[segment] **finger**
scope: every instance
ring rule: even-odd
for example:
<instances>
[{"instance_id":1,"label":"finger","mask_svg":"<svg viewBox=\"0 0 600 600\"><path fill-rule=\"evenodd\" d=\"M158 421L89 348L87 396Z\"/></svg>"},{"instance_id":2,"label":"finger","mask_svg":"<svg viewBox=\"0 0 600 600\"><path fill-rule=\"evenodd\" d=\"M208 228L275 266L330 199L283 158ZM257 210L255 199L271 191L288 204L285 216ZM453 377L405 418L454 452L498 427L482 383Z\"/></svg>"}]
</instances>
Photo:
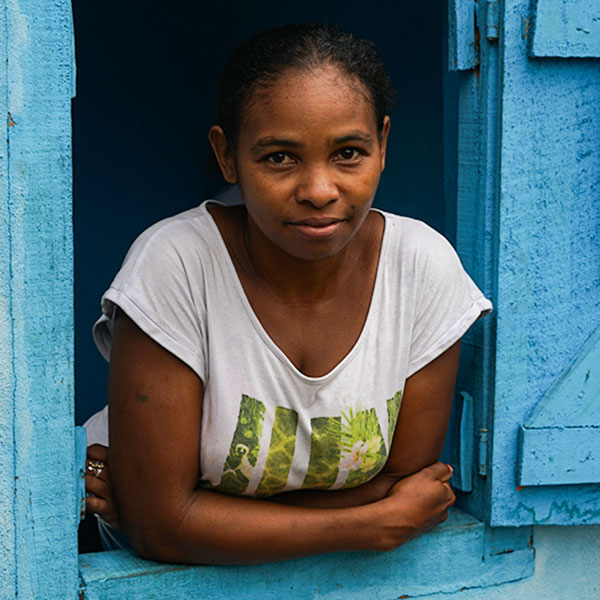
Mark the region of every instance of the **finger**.
<instances>
[{"instance_id":1,"label":"finger","mask_svg":"<svg viewBox=\"0 0 600 600\"><path fill-rule=\"evenodd\" d=\"M86 497L86 513L96 515L100 517L110 525L116 529L120 529L118 518L116 511L112 508L112 504L98 497L88 496L90 497Z\"/></svg>"},{"instance_id":2,"label":"finger","mask_svg":"<svg viewBox=\"0 0 600 600\"><path fill-rule=\"evenodd\" d=\"M452 477L453 471L452 467L450 465L438 461L429 467L428 468L434 477L434 478L439 480L443 482L446 482Z\"/></svg>"},{"instance_id":3,"label":"finger","mask_svg":"<svg viewBox=\"0 0 600 600\"><path fill-rule=\"evenodd\" d=\"M109 514L111 511L109 503L105 500L99 497L91 496L87 496L85 500L86 512L101 515L104 519L104 515Z\"/></svg>"},{"instance_id":4,"label":"finger","mask_svg":"<svg viewBox=\"0 0 600 600\"><path fill-rule=\"evenodd\" d=\"M87 455L88 459L100 461L108 463L109 457L109 452L108 447L100 444L94 444L87 447Z\"/></svg>"},{"instance_id":5,"label":"finger","mask_svg":"<svg viewBox=\"0 0 600 600\"><path fill-rule=\"evenodd\" d=\"M85 485L86 491L94 494L103 498L107 500L112 500L111 490L110 486L104 481L100 478L92 475L87 475L85 478Z\"/></svg>"},{"instance_id":6,"label":"finger","mask_svg":"<svg viewBox=\"0 0 600 600\"><path fill-rule=\"evenodd\" d=\"M449 507L453 505L454 504L456 500L456 496L449 483L445 483L443 484L447 489L447 502L446 506Z\"/></svg>"},{"instance_id":7,"label":"finger","mask_svg":"<svg viewBox=\"0 0 600 600\"><path fill-rule=\"evenodd\" d=\"M98 469L98 465L103 465L100 461L91 460L86 461L85 477L94 477L98 479L101 479L107 482L110 482L110 478L109 473L108 466L105 465Z\"/></svg>"}]
</instances>

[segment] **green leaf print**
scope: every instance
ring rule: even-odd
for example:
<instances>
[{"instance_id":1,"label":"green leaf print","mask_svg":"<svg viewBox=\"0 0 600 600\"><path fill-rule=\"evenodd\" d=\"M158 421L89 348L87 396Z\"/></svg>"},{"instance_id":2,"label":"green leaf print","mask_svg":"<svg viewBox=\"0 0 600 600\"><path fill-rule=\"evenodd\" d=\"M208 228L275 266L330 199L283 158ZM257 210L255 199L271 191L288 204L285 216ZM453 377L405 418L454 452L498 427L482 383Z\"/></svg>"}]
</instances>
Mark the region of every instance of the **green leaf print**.
<instances>
[{"instance_id":1,"label":"green leaf print","mask_svg":"<svg viewBox=\"0 0 600 600\"><path fill-rule=\"evenodd\" d=\"M353 487L364 483L381 470L387 460L387 453L380 425L374 408L355 412L351 409L348 415L342 413L344 420L341 429L341 438L342 454L339 468L350 470L343 487Z\"/></svg>"},{"instance_id":2,"label":"green leaf print","mask_svg":"<svg viewBox=\"0 0 600 600\"><path fill-rule=\"evenodd\" d=\"M262 432L265 407L263 402L242 394L237 424L231 444L229 454L225 461L221 481L215 489L234 495L240 495L246 490L254 467L256 463L259 450L259 442Z\"/></svg>"},{"instance_id":3,"label":"green leaf print","mask_svg":"<svg viewBox=\"0 0 600 600\"><path fill-rule=\"evenodd\" d=\"M282 491L286 485L295 449L298 415L295 410L277 406L275 413L275 421L273 427L268 455L264 471L255 496L264 497L273 495Z\"/></svg>"},{"instance_id":4,"label":"green leaf print","mask_svg":"<svg viewBox=\"0 0 600 600\"><path fill-rule=\"evenodd\" d=\"M402 396L402 390L400 390L391 398L387 400L388 428L388 441L390 448L392 444L400 408Z\"/></svg>"},{"instance_id":5,"label":"green leaf print","mask_svg":"<svg viewBox=\"0 0 600 600\"><path fill-rule=\"evenodd\" d=\"M317 417L311 419L311 443L309 464L302 487L307 488L329 488L334 484L337 478L339 461L340 449L341 421L340 417Z\"/></svg>"}]
</instances>

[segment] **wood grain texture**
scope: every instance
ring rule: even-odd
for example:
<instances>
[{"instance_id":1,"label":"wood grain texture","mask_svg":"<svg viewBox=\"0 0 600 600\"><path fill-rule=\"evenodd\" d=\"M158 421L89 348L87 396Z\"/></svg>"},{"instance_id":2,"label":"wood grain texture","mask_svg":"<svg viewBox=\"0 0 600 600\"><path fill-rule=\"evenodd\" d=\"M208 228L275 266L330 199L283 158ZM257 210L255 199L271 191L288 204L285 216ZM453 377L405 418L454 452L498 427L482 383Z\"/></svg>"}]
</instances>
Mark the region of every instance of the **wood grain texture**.
<instances>
[{"instance_id":1,"label":"wood grain texture","mask_svg":"<svg viewBox=\"0 0 600 600\"><path fill-rule=\"evenodd\" d=\"M3 503L2 519L1 568L0 596L26 598L72 598L77 588L73 410L72 352L73 332L70 133L70 101L74 87L73 37L70 2L62 0L2 0L0 10L5 25L1 53L2 62L2 121L5 128L0 195L2 234L0 238L0 296L3 300L2 350L1 418L2 458L0 494Z\"/></svg>"},{"instance_id":2,"label":"wood grain texture","mask_svg":"<svg viewBox=\"0 0 600 600\"><path fill-rule=\"evenodd\" d=\"M232 567L166 565L142 560L123 551L81 555L80 568L86 600L117 600L134 597L148 599L210 598L216 600L242 597L246 600L265 600L326 598L330 600L368 600L453 592L466 587L489 586L530 576L533 571L533 550L528 543L528 537L511 537L511 541L487 536L485 525L465 514L453 509L447 522L437 527L428 534L388 553L371 553L365 552L330 554L273 564Z\"/></svg>"},{"instance_id":3,"label":"wood grain texture","mask_svg":"<svg viewBox=\"0 0 600 600\"><path fill-rule=\"evenodd\" d=\"M3 134L0 144L0 316L0 356L0 447L3 451L0 460L0 545L0 597L7 598L13 594L16 586L15 528L14 515L14 488L15 466L14 462L13 401L15 386L15 377L12 353L13 326L12 321L12 305L10 293L11 270L9 236L10 229L9 208L9 184L8 180L9 166L8 154L9 150L8 137L9 120L8 107L8 47L3 42L0 46L0 118ZM7 12L4 5L0 5L0 40L7 40L8 31Z\"/></svg>"},{"instance_id":4,"label":"wood grain texture","mask_svg":"<svg viewBox=\"0 0 600 600\"><path fill-rule=\"evenodd\" d=\"M519 471L519 486L600 483L600 326L577 353L576 358L557 379L536 407L532 415L520 430Z\"/></svg>"},{"instance_id":5,"label":"wood grain texture","mask_svg":"<svg viewBox=\"0 0 600 600\"><path fill-rule=\"evenodd\" d=\"M600 57L600 0L536 0L532 10L533 31L530 55L536 57L562 57L567 58Z\"/></svg>"},{"instance_id":6,"label":"wood grain texture","mask_svg":"<svg viewBox=\"0 0 600 600\"><path fill-rule=\"evenodd\" d=\"M501 45L503 55L499 203L498 223L496 368L494 405L491 524L504 526L537 523L568 525L600 522L600 485L566 485L538 488L518 488L518 433L544 395L574 359L582 345L598 325L600 310L600 243L600 202L600 64L594 60L531 60L527 55L528 1L508 2L504 9L504 34ZM569 408L576 413L581 399L575 398Z\"/></svg>"},{"instance_id":7,"label":"wood grain texture","mask_svg":"<svg viewBox=\"0 0 600 600\"><path fill-rule=\"evenodd\" d=\"M448 5L448 69L452 71L468 70L474 68L479 62L479 56L475 38L475 9L476 5L475 0L449 0Z\"/></svg>"}]
</instances>

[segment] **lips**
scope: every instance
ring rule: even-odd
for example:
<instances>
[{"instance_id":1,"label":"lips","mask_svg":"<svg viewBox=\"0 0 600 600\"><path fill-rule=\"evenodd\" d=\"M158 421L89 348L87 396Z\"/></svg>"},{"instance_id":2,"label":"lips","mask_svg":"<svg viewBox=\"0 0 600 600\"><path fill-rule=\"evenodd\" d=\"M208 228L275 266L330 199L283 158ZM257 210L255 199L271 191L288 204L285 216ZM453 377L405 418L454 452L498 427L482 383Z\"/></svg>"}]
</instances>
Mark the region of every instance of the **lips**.
<instances>
[{"instance_id":1,"label":"lips","mask_svg":"<svg viewBox=\"0 0 600 600\"><path fill-rule=\"evenodd\" d=\"M311 218L290 222L290 224L295 225L306 225L306 226L319 228L320 227L326 227L335 223L338 223L344 220L344 219L332 217L320 217L318 218Z\"/></svg>"},{"instance_id":2,"label":"lips","mask_svg":"<svg viewBox=\"0 0 600 600\"><path fill-rule=\"evenodd\" d=\"M290 222L288 223L304 236L312 239L329 237L335 233L345 219L343 219L332 217L321 217L317 218L311 218Z\"/></svg>"}]
</instances>

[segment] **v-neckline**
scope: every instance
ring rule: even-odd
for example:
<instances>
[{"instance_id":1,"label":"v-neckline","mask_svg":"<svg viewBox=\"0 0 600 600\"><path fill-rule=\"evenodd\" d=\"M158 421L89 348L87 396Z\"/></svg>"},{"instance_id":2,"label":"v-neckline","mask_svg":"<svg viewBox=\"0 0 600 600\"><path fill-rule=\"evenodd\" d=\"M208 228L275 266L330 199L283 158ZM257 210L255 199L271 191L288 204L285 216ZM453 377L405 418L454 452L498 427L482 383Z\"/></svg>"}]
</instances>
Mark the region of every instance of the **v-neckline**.
<instances>
[{"instance_id":1,"label":"v-neckline","mask_svg":"<svg viewBox=\"0 0 600 600\"><path fill-rule=\"evenodd\" d=\"M349 364L357 353L376 311L374 307L378 302L378 298L381 292L381 273L384 254L387 248L387 240L388 222L384 212L374 208L370 209L381 215L384 221L384 227L380 246L374 283L365 320L359 335L352 347L331 370L323 375L316 377L309 376L302 372L276 343L264 327L253 308L242 284L229 250L218 225L213 216L208 209L208 205L228 206L216 200L207 200L201 205L204 212L208 217L219 246L220 253L229 272L238 296L253 326L265 344L292 373L306 383L319 385L333 378Z\"/></svg>"}]
</instances>

